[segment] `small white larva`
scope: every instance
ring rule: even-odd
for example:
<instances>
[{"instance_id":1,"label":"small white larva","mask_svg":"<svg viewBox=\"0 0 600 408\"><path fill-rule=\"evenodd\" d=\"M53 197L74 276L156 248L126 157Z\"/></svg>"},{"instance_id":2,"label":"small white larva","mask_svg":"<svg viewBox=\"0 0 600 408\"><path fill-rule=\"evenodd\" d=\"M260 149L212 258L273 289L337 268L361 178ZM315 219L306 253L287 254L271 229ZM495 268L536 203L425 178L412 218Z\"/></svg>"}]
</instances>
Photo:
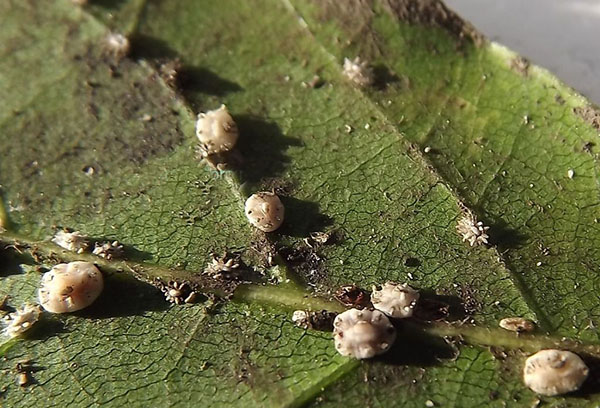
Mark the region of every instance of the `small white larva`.
<instances>
[{"instance_id":1,"label":"small white larva","mask_svg":"<svg viewBox=\"0 0 600 408\"><path fill-rule=\"evenodd\" d=\"M457 228L458 233L462 236L463 240L469 242L470 246L482 245L483 244L488 244L489 235L487 233L489 227L483 225L482 221L477 221L474 215L470 214L466 214L458 221Z\"/></svg>"},{"instance_id":2,"label":"small white larva","mask_svg":"<svg viewBox=\"0 0 600 408\"><path fill-rule=\"evenodd\" d=\"M115 58L120 59L125 57L129 54L131 46L128 38L121 34L117 33L110 33L106 38L106 47L109 53L113 55Z\"/></svg>"},{"instance_id":3,"label":"small white larva","mask_svg":"<svg viewBox=\"0 0 600 408\"><path fill-rule=\"evenodd\" d=\"M531 356L526 360L523 372L523 377L525 385L535 392L542 395L551 396L559 395L578 390L586 379L589 373L588 367L578 355L569 351L553 349L546 349L538 352Z\"/></svg>"},{"instance_id":4,"label":"small white larva","mask_svg":"<svg viewBox=\"0 0 600 408\"><path fill-rule=\"evenodd\" d=\"M406 284L397 284L392 282L388 282L380 287L374 286L371 296L371 301L374 307L389 316L395 318L406 318L411 317L417 302L420 296L418 291Z\"/></svg>"},{"instance_id":5,"label":"small white larva","mask_svg":"<svg viewBox=\"0 0 600 408\"><path fill-rule=\"evenodd\" d=\"M54 267L43 275L40 289L38 291L38 295L41 306L46 310L52 313L66 313L80 310L92 304L98 297L103 289L103 278L101 273L95 265L89 262L76 261L65 264L59 264Z\"/></svg>"},{"instance_id":6,"label":"small white larva","mask_svg":"<svg viewBox=\"0 0 600 408\"><path fill-rule=\"evenodd\" d=\"M106 259L109 260L116 258L121 258L124 254L124 250L123 245L116 241L106 241L108 242L96 243L95 247L92 252L93 254Z\"/></svg>"},{"instance_id":7,"label":"small white larva","mask_svg":"<svg viewBox=\"0 0 600 408\"><path fill-rule=\"evenodd\" d=\"M70 232L62 230L56 233L52 239L52 241L63 248L80 254L84 252L88 247L88 243L86 237L82 235L79 231Z\"/></svg>"},{"instance_id":8,"label":"small white larva","mask_svg":"<svg viewBox=\"0 0 600 408\"><path fill-rule=\"evenodd\" d=\"M5 317L7 326L3 331L4 334L12 338L19 336L28 330L38 321L40 314L40 307L37 305L25 304L22 309L18 309L13 313L9 314Z\"/></svg>"},{"instance_id":9,"label":"small white larva","mask_svg":"<svg viewBox=\"0 0 600 408\"><path fill-rule=\"evenodd\" d=\"M239 132L235 122L229 113L225 105L221 105L219 109L213 110L198 114L198 119L196 123L196 135L200 142L201 151L204 156L215 154L223 153L233 149L238 140Z\"/></svg>"},{"instance_id":10,"label":"small white larva","mask_svg":"<svg viewBox=\"0 0 600 408\"><path fill-rule=\"evenodd\" d=\"M259 229L265 232L272 232L279 228L283 222L284 218L284 207L280 199L275 193L269 192L260 192L252 195L245 201L245 213L250 223Z\"/></svg>"},{"instance_id":11,"label":"small white larva","mask_svg":"<svg viewBox=\"0 0 600 408\"><path fill-rule=\"evenodd\" d=\"M333 332L335 345L336 350L342 355L362 359L370 358L387 351L395 341L396 335L396 331L386 315L377 310L372 311L355 309L350 309L336 316L334 323L334 328Z\"/></svg>"},{"instance_id":12,"label":"small white larva","mask_svg":"<svg viewBox=\"0 0 600 408\"><path fill-rule=\"evenodd\" d=\"M353 61L347 58L344 59L343 68L343 74L351 81L357 85L363 87L370 85L373 81L373 73L367 61L362 61L360 57L357 56Z\"/></svg>"}]
</instances>

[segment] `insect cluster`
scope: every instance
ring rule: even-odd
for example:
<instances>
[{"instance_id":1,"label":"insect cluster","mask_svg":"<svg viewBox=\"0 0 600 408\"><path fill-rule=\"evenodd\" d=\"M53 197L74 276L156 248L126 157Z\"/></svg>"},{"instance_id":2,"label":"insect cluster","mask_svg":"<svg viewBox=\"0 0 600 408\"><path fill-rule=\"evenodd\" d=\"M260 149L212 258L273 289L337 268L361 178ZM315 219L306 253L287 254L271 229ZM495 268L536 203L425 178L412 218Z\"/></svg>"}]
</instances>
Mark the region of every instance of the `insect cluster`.
<instances>
[{"instance_id":1,"label":"insect cluster","mask_svg":"<svg viewBox=\"0 0 600 408\"><path fill-rule=\"evenodd\" d=\"M371 294L354 285L342 286L335 294L336 299L341 303L352 308L336 316L333 322L333 333L335 348L342 355L360 359L367 359L386 352L393 344L396 338L396 331L389 318L405 318L410 316L419 298L418 291L405 284L388 282L381 286L374 287L375 291ZM315 328L315 320L325 320L326 311L317 312L301 310L296 310L292 316L292 321L297 325L304 328Z\"/></svg>"},{"instance_id":2,"label":"insect cluster","mask_svg":"<svg viewBox=\"0 0 600 408\"><path fill-rule=\"evenodd\" d=\"M340 355L360 359L369 359L388 351L396 341L397 333L391 319L411 318L420 298L419 292L406 284L388 282L373 287L371 293L352 285L344 286L335 294L336 298L349 309L337 315L327 311L296 310L291 319L296 325L305 329L332 330L334 346ZM104 286L102 273L93 263L81 261L57 264L43 276L38 293L40 306L50 313L70 313L89 307L102 293ZM578 390L589 375L589 368L580 357L569 351L549 349L537 352L526 360L523 370L523 381L533 392L550 397ZM217 109L198 113L195 131L203 158L226 154L234 149L240 136L238 126L224 104ZM285 208L280 198L275 192L261 191L250 195L245 202L244 211L249 223L262 232L270 233L279 229L284 222ZM39 319L42 311L39 305L28 305L6 316L7 325L3 332L10 337L20 336L32 327ZM488 244L488 228L471 213L466 213L457 223L456 230L471 247ZM374 74L368 63L357 57L352 60L345 58L342 71L348 80L361 88L373 84ZM194 303L198 295L189 282L170 281L160 287L167 301L175 304ZM212 259L203 273L218 279L237 278L240 263L237 258L224 255ZM78 231L58 231L52 240L62 248L82 255L91 245L87 238ZM130 51L130 42L124 35L112 33L106 37L106 47L115 58L124 58ZM123 246L117 241L96 242L92 254L108 260L123 257ZM534 331L535 323L523 318L514 317L502 319L499 324L502 328L519 333ZM177 67L166 67L164 74L168 81L176 82ZM310 238L317 243L326 243L331 235L314 235ZM21 385L27 384L29 370L23 369ZM574 178L574 170L568 170L568 178Z\"/></svg>"},{"instance_id":3,"label":"insect cluster","mask_svg":"<svg viewBox=\"0 0 600 408\"><path fill-rule=\"evenodd\" d=\"M71 232L67 230L60 230L53 236L52 241L66 250L81 254L87 251L90 247L90 242L88 238L79 231L75 231ZM123 245L115 240L110 241L103 241L95 242L92 254L108 260L118 258L122 258L125 254Z\"/></svg>"},{"instance_id":4,"label":"insect cluster","mask_svg":"<svg viewBox=\"0 0 600 408\"><path fill-rule=\"evenodd\" d=\"M87 307L93 303L101 293L104 287L102 274L94 264L81 261L77 261L66 264L58 264L43 275L38 293L38 298L40 305L25 304L22 308L6 315L4 319L6 326L3 330L3 334L12 338L21 336L31 328L40 319L42 308L51 313L65 313L77 311Z\"/></svg>"}]
</instances>

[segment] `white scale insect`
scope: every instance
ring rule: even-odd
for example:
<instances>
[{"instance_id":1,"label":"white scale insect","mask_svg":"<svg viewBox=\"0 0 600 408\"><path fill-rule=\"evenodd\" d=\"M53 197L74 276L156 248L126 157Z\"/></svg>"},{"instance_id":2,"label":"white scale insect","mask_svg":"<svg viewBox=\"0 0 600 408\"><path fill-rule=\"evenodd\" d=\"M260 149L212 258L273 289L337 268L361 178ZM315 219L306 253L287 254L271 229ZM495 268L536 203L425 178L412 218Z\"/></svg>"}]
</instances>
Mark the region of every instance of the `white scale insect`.
<instances>
[{"instance_id":1,"label":"white scale insect","mask_svg":"<svg viewBox=\"0 0 600 408\"><path fill-rule=\"evenodd\" d=\"M87 307L93 303L101 293L104 285L102 274L95 265L89 262L77 261L66 264L60 264L56 265L49 271L43 275L40 289L38 291L38 295L41 306L47 311L53 313L65 313L77 311Z\"/></svg>"},{"instance_id":2,"label":"white scale insect","mask_svg":"<svg viewBox=\"0 0 600 408\"><path fill-rule=\"evenodd\" d=\"M252 195L245 201L245 213L250 223L257 228L265 232L271 232L276 230L282 225L284 218L284 207L281 201L277 195L271 192L260 192Z\"/></svg>"},{"instance_id":3,"label":"white scale insect","mask_svg":"<svg viewBox=\"0 0 600 408\"><path fill-rule=\"evenodd\" d=\"M367 61L363 61L358 55L353 61L348 58L344 58L343 69L343 73L346 77L349 80L360 87L365 87L373 83L373 72L369 65Z\"/></svg>"},{"instance_id":4,"label":"white scale insect","mask_svg":"<svg viewBox=\"0 0 600 408\"><path fill-rule=\"evenodd\" d=\"M200 143L200 146L203 156L207 156L226 152L231 150L236 144L239 136L239 132L235 122L229 113L225 105L222 105L217 109L198 114L198 118L196 124L196 135Z\"/></svg>"},{"instance_id":5,"label":"white scale insect","mask_svg":"<svg viewBox=\"0 0 600 408\"><path fill-rule=\"evenodd\" d=\"M487 233L489 227L483 225L482 221L477 221L474 215L470 214L465 215L458 221L457 228L458 233L462 236L463 240L469 242L470 246L482 245L483 244L488 244L489 235Z\"/></svg>"},{"instance_id":6,"label":"white scale insect","mask_svg":"<svg viewBox=\"0 0 600 408\"><path fill-rule=\"evenodd\" d=\"M84 252L88 247L88 243L86 237L78 231L70 232L62 230L56 233L52 239L52 241L58 245L63 248L80 254Z\"/></svg>"},{"instance_id":7,"label":"white scale insect","mask_svg":"<svg viewBox=\"0 0 600 408\"><path fill-rule=\"evenodd\" d=\"M569 351L552 349L546 349L538 352L531 356L526 360L523 372L523 377L525 385L535 392L542 395L551 396L559 395L578 390L586 379L589 373L589 368L578 355Z\"/></svg>"},{"instance_id":8,"label":"white scale insect","mask_svg":"<svg viewBox=\"0 0 600 408\"><path fill-rule=\"evenodd\" d=\"M129 54L131 46L128 38L123 35L119 33L111 33L106 37L105 44L106 48L108 52L116 58L121 59L125 57Z\"/></svg>"},{"instance_id":9,"label":"white scale insect","mask_svg":"<svg viewBox=\"0 0 600 408\"><path fill-rule=\"evenodd\" d=\"M396 331L386 315L378 310L371 311L367 310L351 309L338 315L334 321L334 331L333 331L335 347L341 355L353 357L357 359L364 359L371 358L388 350L394 342L396 338Z\"/></svg>"},{"instance_id":10,"label":"white scale insect","mask_svg":"<svg viewBox=\"0 0 600 408\"><path fill-rule=\"evenodd\" d=\"M371 296L371 301L374 307L389 316L395 318L406 318L411 317L417 302L420 296L418 291L406 284L397 284L392 282L388 282L380 287L374 286Z\"/></svg>"},{"instance_id":11,"label":"white scale insect","mask_svg":"<svg viewBox=\"0 0 600 408\"><path fill-rule=\"evenodd\" d=\"M17 337L29 330L38 320L40 315L40 307L37 305L26 304L21 309L17 309L14 313L11 313L6 316L6 322L7 326L3 331L4 334L12 338Z\"/></svg>"}]
</instances>

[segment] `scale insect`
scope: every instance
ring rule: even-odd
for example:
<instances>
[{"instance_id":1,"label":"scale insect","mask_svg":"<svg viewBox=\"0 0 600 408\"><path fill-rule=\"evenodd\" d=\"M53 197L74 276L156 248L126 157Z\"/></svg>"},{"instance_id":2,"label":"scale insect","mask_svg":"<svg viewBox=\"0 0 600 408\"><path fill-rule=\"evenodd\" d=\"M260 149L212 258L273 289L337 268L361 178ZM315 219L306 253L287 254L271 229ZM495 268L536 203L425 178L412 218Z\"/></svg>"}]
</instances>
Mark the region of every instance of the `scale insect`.
<instances>
[{"instance_id":1,"label":"scale insect","mask_svg":"<svg viewBox=\"0 0 600 408\"><path fill-rule=\"evenodd\" d=\"M226 105L221 105L218 109L212 110L198 114L198 118L196 124L196 135L200 143L200 148L201 152L204 157L227 152L234 148L237 142L239 135L238 127L228 111Z\"/></svg>"},{"instance_id":2,"label":"scale insect","mask_svg":"<svg viewBox=\"0 0 600 408\"><path fill-rule=\"evenodd\" d=\"M344 356L349 356L359 359L367 359L386 352L394 342L396 338L396 331L386 315L380 311L376 310L372 311L368 310L350 309L338 315L334 321L334 328L333 332L335 347L338 352Z\"/></svg>"},{"instance_id":3,"label":"scale insect","mask_svg":"<svg viewBox=\"0 0 600 408\"><path fill-rule=\"evenodd\" d=\"M102 292L104 285L102 274L95 265L89 262L76 261L66 264L64 263L56 265L42 276L41 286L38 291L38 295L41 306L47 311L53 313L65 313L77 311L85 308L92 304Z\"/></svg>"},{"instance_id":4,"label":"scale insect","mask_svg":"<svg viewBox=\"0 0 600 408\"><path fill-rule=\"evenodd\" d=\"M344 58L343 69L343 73L346 78L355 84L360 87L364 87L368 86L372 84L374 80L374 74L367 61L364 61L358 56L352 60L348 58Z\"/></svg>"},{"instance_id":5,"label":"scale insect","mask_svg":"<svg viewBox=\"0 0 600 408\"><path fill-rule=\"evenodd\" d=\"M564 394L578 390L589 375L589 369L582 359L576 354L569 351L553 349L546 349L538 352L529 357L526 361L523 371L523 377L525 385L535 392L541 395L552 396Z\"/></svg>"},{"instance_id":6,"label":"scale insect","mask_svg":"<svg viewBox=\"0 0 600 408\"><path fill-rule=\"evenodd\" d=\"M8 314L5 318L7 326L3 331L4 334L12 338L20 336L31 328L39 319L41 312L40 307L37 305L26 304L20 309L18 309L13 313Z\"/></svg>"},{"instance_id":7,"label":"scale insect","mask_svg":"<svg viewBox=\"0 0 600 408\"><path fill-rule=\"evenodd\" d=\"M275 193L269 192L260 192L252 195L245 201L245 213L250 223L257 228L265 232L272 232L276 230L282 225L284 218L284 206L280 199Z\"/></svg>"},{"instance_id":8,"label":"scale insect","mask_svg":"<svg viewBox=\"0 0 600 408\"><path fill-rule=\"evenodd\" d=\"M388 282L381 286L373 286L373 290L371 296L371 301L374 307L390 317L397 318L407 318L413 315L414 309L420 296L418 291L406 284L400 284Z\"/></svg>"},{"instance_id":9,"label":"scale insect","mask_svg":"<svg viewBox=\"0 0 600 408\"><path fill-rule=\"evenodd\" d=\"M459 220L456 228L458 232L462 237L464 241L468 242L471 247L486 244L488 244L489 235L487 233L489 227L484 225L481 221L477 221L474 215L470 214L466 214Z\"/></svg>"}]
</instances>

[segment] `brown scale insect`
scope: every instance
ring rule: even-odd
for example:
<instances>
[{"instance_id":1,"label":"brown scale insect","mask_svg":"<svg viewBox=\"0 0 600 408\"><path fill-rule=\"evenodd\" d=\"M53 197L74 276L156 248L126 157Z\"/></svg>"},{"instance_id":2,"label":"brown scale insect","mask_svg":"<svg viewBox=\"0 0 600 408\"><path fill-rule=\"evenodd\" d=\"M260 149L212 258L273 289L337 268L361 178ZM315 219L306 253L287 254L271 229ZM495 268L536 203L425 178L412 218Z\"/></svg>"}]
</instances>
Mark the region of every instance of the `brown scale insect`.
<instances>
[{"instance_id":1,"label":"brown scale insect","mask_svg":"<svg viewBox=\"0 0 600 408\"><path fill-rule=\"evenodd\" d=\"M369 307L371 304L370 296L368 292L360 288L355 285L344 285L339 288L334 295L335 299L344 305L349 307L364 308Z\"/></svg>"}]
</instances>

